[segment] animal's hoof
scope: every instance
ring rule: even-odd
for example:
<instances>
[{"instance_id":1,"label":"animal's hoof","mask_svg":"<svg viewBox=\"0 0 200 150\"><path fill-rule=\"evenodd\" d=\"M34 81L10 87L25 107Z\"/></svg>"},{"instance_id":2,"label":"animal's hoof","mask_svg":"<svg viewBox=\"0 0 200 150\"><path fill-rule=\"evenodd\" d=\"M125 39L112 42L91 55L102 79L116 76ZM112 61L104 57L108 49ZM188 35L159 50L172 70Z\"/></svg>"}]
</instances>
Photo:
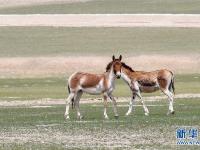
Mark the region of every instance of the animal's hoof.
<instances>
[{"instance_id":1,"label":"animal's hoof","mask_svg":"<svg viewBox=\"0 0 200 150\"><path fill-rule=\"evenodd\" d=\"M70 118L68 115L66 116L64 116L66 120L69 120Z\"/></svg>"},{"instance_id":2,"label":"animal's hoof","mask_svg":"<svg viewBox=\"0 0 200 150\"><path fill-rule=\"evenodd\" d=\"M114 116L116 120L117 118L118 120L119 116Z\"/></svg>"},{"instance_id":3,"label":"animal's hoof","mask_svg":"<svg viewBox=\"0 0 200 150\"><path fill-rule=\"evenodd\" d=\"M81 120L85 117L81 116L76 117L79 119L77 120Z\"/></svg>"},{"instance_id":4,"label":"animal's hoof","mask_svg":"<svg viewBox=\"0 0 200 150\"><path fill-rule=\"evenodd\" d=\"M107 116L105 116L104 119L109 120L109 117Z\"/></svg>"},{"instance_id":5,"label":"animal's hoof","mask_svg":"<svg viewBox=\"0 0 200 150\"><path fill-rule=\"evenodd\" d=\"M149 113L145 113L145 116L149 116Z\"/></svg>"},{"instance_id":6,"label":"animal's hoof","mask_svg":"<svg viewBox=\"0 0 200 150\"><path fill-rule=\"evenodd\" d=\"M125 116L129 116L131 114L127 112L125 115Z\"/></svg>"},{"instance_id":7,"label":"animal's hoof","mask_svg":"<svg viewBox=\"0 0 200 150\"><path fill-rule=\"evenodd\" d=\"M104 115L104 119L108 120L109 119L108 115Z\"/></svg>"},{"instance_id":8,"label":"animal's hoof","mask_svg":"<svg viewBox=\"0 0 200 150\"><path fill-rule=\"evenodd\" d=\"M170 111L166 114L168 115L172 114L173 116L175 113L175 111L170 112Z\"/></svg>"}]
</instances>

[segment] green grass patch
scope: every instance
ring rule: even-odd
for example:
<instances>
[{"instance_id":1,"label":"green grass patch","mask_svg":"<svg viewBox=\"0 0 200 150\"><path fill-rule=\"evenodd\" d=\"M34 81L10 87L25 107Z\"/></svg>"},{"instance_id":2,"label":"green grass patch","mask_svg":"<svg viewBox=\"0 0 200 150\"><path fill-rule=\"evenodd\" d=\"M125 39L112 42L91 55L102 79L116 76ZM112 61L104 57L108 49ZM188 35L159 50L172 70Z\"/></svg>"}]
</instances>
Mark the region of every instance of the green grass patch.
<instances>
[{"instance_id":1,"label":"green grass patch","mask_svg":"<svg viewBox=\"0 0 200 150\"><path fill-rule=\"evenodd\" d=\"M22 6L18 6L7 8L1 8L0 11L1 14L68 14L72 13L79 14L88 14L93 13L91 14L100 13L129 13L127 14L136 13L162 13L167 14L165 13L186 14L191 14L195 13L196 14L200 13L200 1L198 0L188 1L190 0L150 0L152 1L146 0L95 0L97 1L92 1L81 3L83 2L75 3L68 3L48 4L42 5Z\"/></svg>"},{"instance_id":2,"label":"green grass patch","mask_svg":"<svg viewBox=\"0 0 200 150\"><path fill-rule=\"evenodd\" d=\"M25 78L21 79L17 78L16 79L10 78L0 79L0 95L1 99L13 100L14 99L19 99L27 100L31 99L50 98L62 98L60 99L66 98L68 94L67 89L67 78L63 77L51 77L47 78ZM200 75L198 74L192 74L190 75L176 75L175 78L175 82L176 94L187 93L200 93ZM114 95L118 97L124 96L127 97L131 96L131 93L129 88L124 81L120 80L116 80L116 88L114 92ZM149 94L142 94L145 96L149 96L160 95L160 91L155 93ZM100 96L96 96L86 95L85 93L84 97L102 97Z\"/></svg>"},{"instance_id":3,"label":"green grass patch","mask_svg":"<svg viewBox=\"0 0 200 150\"><path fill-rule=\"evenodd\" d=\"M123 54L123 56L130 56L144 54L192 54L196 54L200 52L200 42L196 39L200 39L200 28L131 28L69 28L61 27L57 28L53 27L0 27L0 46L0 57L44 56L78 56L106 56L116 54Z\"/></svg>"},{"instance_id":4,"label":"green grass patch","mask_svg":"<svg viewBox=\"0 0 200 150\"><path fill-rule=\"evenodd\" d=\"M13 78L7 79L0 79L0 83L1 83L0 87L1 91L0 94L2 98L11 99L29 99L48 98L65 98L67 95L68 94L67 89L67 78L61 78L57 77L59 78L33 78L15 79L11 79Z\"/></svg>"},{"instance_id":5,"label":"green grass patch","mask_svg":"<svg viewBox=\"0 0 200 150\"><path fill-rule=\"evenodd\" d=\"M150 116L144 116L142 106L136 106L133 114L125 118L125 113L127 110L127 106L117 108L120 116L118 120L114 119L114 116L111 104L109 102L108 114L111 120L103 120L103 105L95 106L92 104L81 104L81 112L85 117L83 121L78 121L76 118L76 114L75 110L70 110L70 114L71 120L65 121L63 116L65 109L64 105L55 105L49 108L39 108L17 107L0 108L0 129L1 139L7 138L11 138L12 142L5 141L1 141L0 148L5 149L11 149L14 145L14 149L61 149L72 146L78 147L82 146L86 143L88 143L88 148L86 145L85 149L96 147L102 149L108 146L115 146L120 143L123 149L127 146L133 148L140 148L157 149L161 148L166 149L183 148L176 146L176 129L184 126L200 128L199 108L200 110L200 99L180 99L175 101L174 107L176 112L176 115L167 116L166 114L168 107L168 102L164 101L146 102L147 105L159 105L157 106L148 106L150 112ZM188 148L196 149L195 145ZM117 103L121 105L125 103ZM107 143L109 142L113 142L113 144ZM162 104L165 106L158 106ZM139 105L139 102L135 103ZM186 145L185 149L188 149ZM14 137L15 141L12 140ZM24 139L20 141L19 139Z\"/></svg>"},{"instance_id":6,"label":"green grass patch","mask_svg":"<svg viewBox=\"0 0 200 150\"><path fill-rule=\"evenodd\" d=\"M200 119L198 116L199 111L200 103L199 99L192 98L194 99L177 99L174 103L174 108L176 112L176 115L170 117L166 115L168 108L168 100L158 101L146 101L146 105L151 105L148 106L150 113L150 117L145 116L143 110L142 106L136 106L133 114L127 117L125 115L128 109L128 103L118 103L118 105L126 105L122 107L118 107L118 111L120 118L119 122L115 122L113 110L111 101L109 104L108 111L108 115L110 118L111 122L104 120L103 113L103 104L80 104L81 112L84 116L84 122L76 123L77 119L76 110L70 108L70 115L71 121L65 121L64 119L65 105L53 105L52 107L44 108L39 108L23 107L25 106L19 107L2 107L0 111L0 123L1 127L9 128L14 127L21 127L19 126L29 127L37 125L56 124L62 125L67 124L73 125L72 128L77 128L82 125L88 125L89 128L95 125L100 127L102 122L105 125L109 124L114 125L120 124L121 126L125 122L127 122L127 127L131 128L140 127L140 125L144 126L162 124L172 125L179 126L185 126L200 125ZM136 105L141 104L137 100ZM112 128L112 126L107 126L108 128ZM154 104L156 106L150 106ZM86 122L91 121L93 122ZM134 125L133 127L132 122Z\"/></svg>"}]
</instances>

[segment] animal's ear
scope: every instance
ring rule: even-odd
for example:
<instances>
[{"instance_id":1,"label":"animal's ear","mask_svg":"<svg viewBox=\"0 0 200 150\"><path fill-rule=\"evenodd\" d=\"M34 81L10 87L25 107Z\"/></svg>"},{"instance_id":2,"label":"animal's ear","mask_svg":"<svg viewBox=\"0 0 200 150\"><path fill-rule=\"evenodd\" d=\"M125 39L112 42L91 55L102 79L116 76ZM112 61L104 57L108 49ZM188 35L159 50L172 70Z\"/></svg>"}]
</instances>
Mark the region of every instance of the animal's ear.
<instances>
[{"instance_id":1,"label":"animal's ear","mask_svg":"<svg viewBox=\"0 0 200 150\"><path fill-rule=\"evenodd\" d=\"M122 59L122 55L120 55L119 58L120 62Z\"/></svg>"},{"instance_id":2,"label":"animal's ear","mask_svg":"<svg viewBox=\"0 0 200 150\"><path fill-rule=\"evenodd\" d=\"M112 58L113 62L115 60L115 56L113 54Z\"/></svg>"}]
</instances>

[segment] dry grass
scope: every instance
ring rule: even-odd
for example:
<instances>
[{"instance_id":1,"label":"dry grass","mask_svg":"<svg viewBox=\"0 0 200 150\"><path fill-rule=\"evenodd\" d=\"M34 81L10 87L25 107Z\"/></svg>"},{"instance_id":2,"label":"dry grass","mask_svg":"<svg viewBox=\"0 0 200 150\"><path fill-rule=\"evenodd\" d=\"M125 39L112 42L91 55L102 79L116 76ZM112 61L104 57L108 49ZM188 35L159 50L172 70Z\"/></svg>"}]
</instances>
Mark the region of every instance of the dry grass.
<instances>
[{"instance_id":1,"label":"dry grass","mask_svg":"<svg viewBox=\"0 0 200 150\"><path fill-rule=\"evenodd\" d=\"M76 148L86 148L90 147L99 148L105 147L110 148L119 148L121 147L126 148L130 148L136 144L139 145L146 144L144 145L149 145L153 143L165 145L173 145L175 140L173 134L170 134L166 127L164 130L166 134L160 134L159 130L153 127L146 128L145 132L140 130L138 131L130 131L129 129L117 130L118 131L107 129L101 129L101 131L95 130L97 131L91 131L83 129L79 129L75 131L70 131L64 132L59 129L61 125L57 124L59 125L55 125L58 129L52 127L51 125L43 127L41 126L31 130L27 129L18 129L13 132L6 132L0 133L1 137L0 139L0 143L4 143L8 144L11 143L24 144L29 142L41 144L61 144L65 147Z\"/></svg>"},{"instance_id":2,"label":"dry grass","mask_svg":"<svg viewBox=\"0 0 200 150\"><path fill-rule=\"evenodd\" d=\"M57 76L65 74L67 75L71 74L76 71L82 71L94 73L100 73L104 72L107 64L111 61L109 57L95 57L97 56L89 57L85 56L85 57L79 56L81 57L28 57L4 58L0 58L0 77L17 76L25 77L27 76L31 77L40 76L48 76L57 75ZM195 56L165 55L142 55L138 56L130 57L123 60L134 69L137 70L142 70L149 71L157 69L165 68L169 69L173 71L177 74L182 73L200 73L200 61L199 56Z\"/></svg>"}]
</instances>

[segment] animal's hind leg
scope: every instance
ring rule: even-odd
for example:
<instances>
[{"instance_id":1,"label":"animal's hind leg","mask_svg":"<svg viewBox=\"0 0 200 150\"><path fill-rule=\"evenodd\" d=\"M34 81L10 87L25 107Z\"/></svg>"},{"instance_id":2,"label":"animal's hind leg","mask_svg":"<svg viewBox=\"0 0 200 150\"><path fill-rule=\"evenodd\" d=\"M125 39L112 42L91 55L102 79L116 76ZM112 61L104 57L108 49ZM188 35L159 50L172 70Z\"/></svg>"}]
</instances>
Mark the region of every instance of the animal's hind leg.
<instances>
[{"instance_id":1,"label":"animal's hind leg","mask_svg":"<svg viewBox=\"0 0 200 150\"><path fill-rule=\"evenodd\" d=\"M107 114L107 109L108 105L107 102L107 98L106 94L103 95L104 101L104 117L105 119L109 119L108 115Z\"/></svg>"},{"instance_id":2,"label":"animal's hind leg","mask_svg":"<svg viewBox=\"0 0 200 150\"><path fill-rule=\"evenodd\" d=\"M76 96L75 99L75 105L77 112L77 117L78 119L82 119L83 117L80 112L80 108L79 105L80 99L83 93L82 91L79 91Z\"/></svg>"},{"instance_id":3,"label":"animal's hind leg","mask_svg":"<svg viewBox=\"0 0 200 150\"><path fill-rule=\"evenodd\" d=\"M70 93L67 99L66 100L66 110L64 115L65 119L69 119L69 107L71 103L73 98L75 97L75 93Z\"/></svg>"},{"instance_id":4,"label":"animal's hind leg","mask_svg":"<svg viewBox=\"0 0 200 150\"><path fill-rule=\"evenodd\" d=\"M167 114L169 115L170 114L174 114L175 112L173 107L173 103L174 95L173 96L172 92L170 92L167 88L166 90L162 90L163 93L168 97L169 103L169 109Z\"/></svg>"},{"instance_id":5,"label":"animal's hind leg","mask_svg":"<svg viewBox=\"0 0 200 150\"><path fill-rule=\"evenodd\" d=\"M136 94L139 98L143 107L146 117L147 116L149 115L149 111L142 98L140 92L137 92Z\"/></svg>"}]
</instances>

